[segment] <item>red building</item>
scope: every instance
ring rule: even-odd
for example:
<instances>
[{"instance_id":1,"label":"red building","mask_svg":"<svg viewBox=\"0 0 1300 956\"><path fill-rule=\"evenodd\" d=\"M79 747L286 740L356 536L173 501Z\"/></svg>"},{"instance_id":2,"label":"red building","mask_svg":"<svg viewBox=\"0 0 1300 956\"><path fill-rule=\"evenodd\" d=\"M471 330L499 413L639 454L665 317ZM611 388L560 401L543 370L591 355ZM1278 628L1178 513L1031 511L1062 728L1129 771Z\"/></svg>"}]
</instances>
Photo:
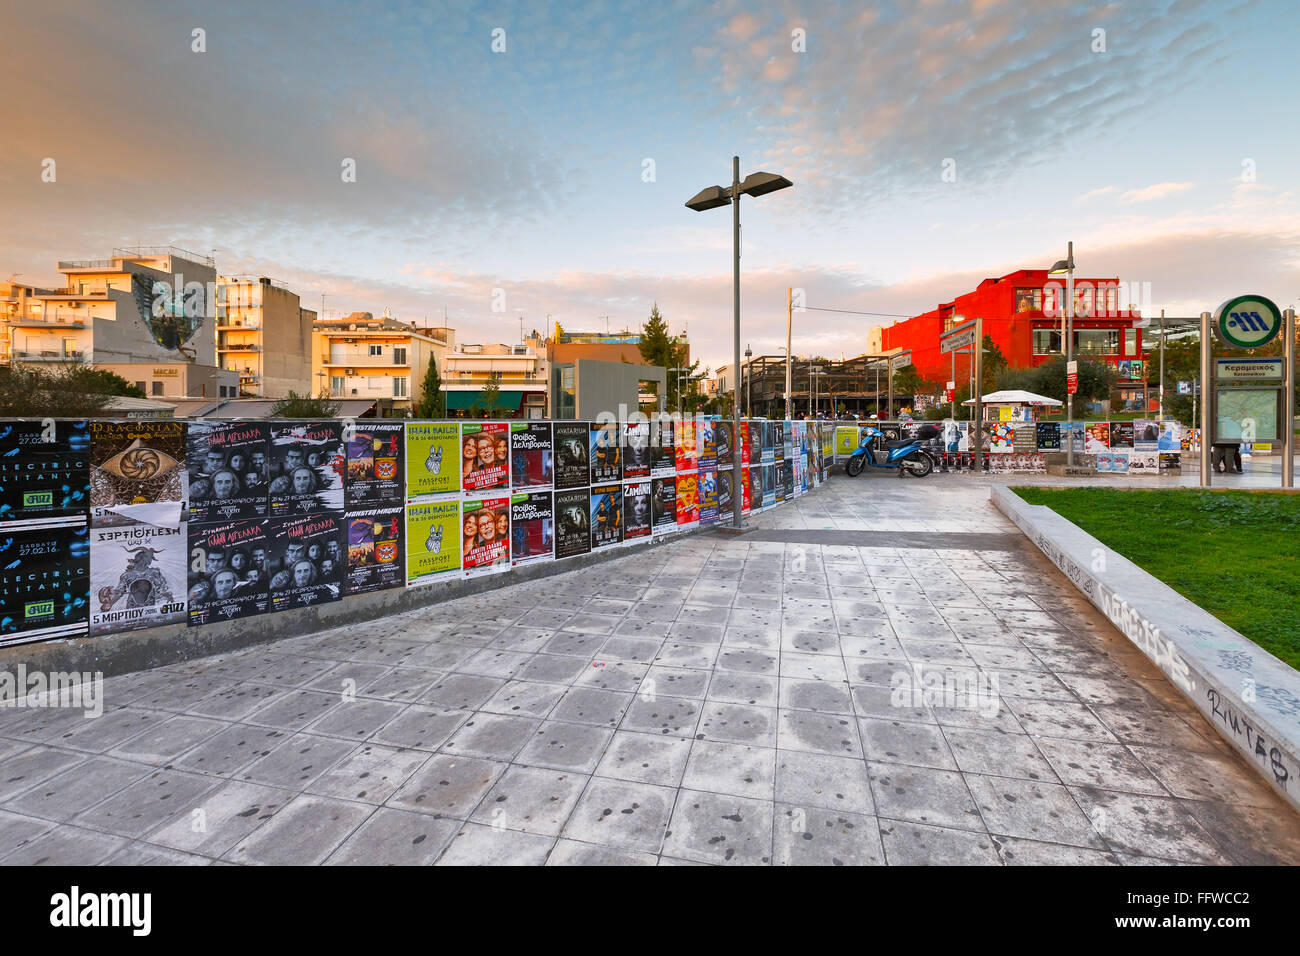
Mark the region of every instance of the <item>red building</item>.
<instances>
[{"instance_id":1,"label":"red building","mask_svg":"<svg viewBox=\"0 0 1300 956\"><path fill-rule=\"evenodd\" d=\"M882 351L911 350L912 362L923 379L941 385L953 377L952 355L939 352L940 335L960 322L982 317L984 333L990 336L1012 367L1028 367L1044 363L1063 352L1063 320L1066 283L1064 275L1051 275L1045 270L1019 270L1002 277L985 279L976 289L932 310L881 329ZM1145 368L1141 328L1135 326L1141 314L1120 303L1120 284L1117 278L1075 278L1074 357L1103 360L1119 367L1120 381L1112 397L1112 410L1146 407ZM955 379L959 386L969 379L970 352L957 353Z\"/></svg>"}]
</instances>

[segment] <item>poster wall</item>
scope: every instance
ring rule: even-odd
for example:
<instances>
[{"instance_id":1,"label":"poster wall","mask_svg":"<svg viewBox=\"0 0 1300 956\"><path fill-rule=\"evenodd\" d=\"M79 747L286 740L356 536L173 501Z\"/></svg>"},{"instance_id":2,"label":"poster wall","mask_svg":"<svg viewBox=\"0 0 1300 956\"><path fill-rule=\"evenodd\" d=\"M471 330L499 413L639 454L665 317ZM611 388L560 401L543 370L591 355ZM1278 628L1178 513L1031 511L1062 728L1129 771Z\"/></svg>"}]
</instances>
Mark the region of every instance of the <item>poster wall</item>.
<instances>
[{"instance_id":1,"label":"poster wall","mask_svg":"<svg viewBox=\"0 0 1300 956\"><path fill-rule=\"evenodd\" d=\"M510 565L510 498L502 496L467 500L462 503L462 566L468 574L491 573L507 570Z\"/></svg>"},{"instance_id":2,"label":"poster wall","mask_svg":"<svg viewBox=\"0 0 1300 956\"><path fill-rule=\"evenodd\" d=\"M199 626L216 621L237 619L264 613L269 610L270 543L266 519L253 519L204 526L191 520L188 526L188 626Z\"/></svg>"},{"instance_id":3,"label":"poster wall","mask_svg":"<svg viewBox=\"0 0 1300 956\"><path fill-rule=\"evenodd\" d=\"M368 509L349 510L346 515L347 571L345 584L347 594L356 594L404 586L406 582L405 570L406 536L404 507L400 501Z\"/></svg>"},{"instance_id":4,"label":"poster wall","mask_svg":"<svg viewBox=\"0 0 1300 956\"><path fill-rule=\"evenodd\" d=\"M271 425L271 475L269 487L269 512L270 516L313 515L324 511L341 512L343 508L346 464L342 440L342 423L338 421Z\"/></svg>"},{"instance_id":5,"label":"poster wall","mask_svg":"<svg viewBox=\"0 0 1300 956\"><path fill-rule=\"evenodd\" d=\"M625 543L650 536L652 528L652 482L649 478L625 483L623 490L623 536Z\"/></svg>"},{"instance_id":6,"label":"poster wall","mask_svg":"<svg viewBox=\"0 0 1300 956\"><path fill-rule=\"evenodd\" d=\"M550 422L531 421L527 422L513 422L510 426L511 454L511 480L513 489L548 489L554 486L554 457L552 427Z\"/></svg>"},{"instance_id":7,"label":"poster wall","mask_svg":"<svg viewBox=\"0 0 1300 956\"><path fill-rule=\"evenodd\" d=\"M461 501L453 499L442 499L407 504L406 509L406 582L408 587L426 585L437 581L460 576L463 530L460 513ZM478 533L476 519L474 532Z\"/></svg>"},{"instance_id":8,"label":"poster wall","mask_svg":"<svg viewBox=\"0 0 1300 956\"><path fill-rule=\"evenodd\" d=\"M0 521L28 520L67 517L84 517L89 502L91 449L90 435L87 423L62 421L13 421L0 423Z\"/></svg>"},{"instance_id":9,"label":"poster wall","mask_svg":"<svg viewBox=\"0 0 1300 956\"><path fill-rule=\"evenodd\" d=\"M270 539L269 553L271 576L269 587L272 611L278 611L310 606L339 600L342 595L343 583L348 568L344 548L345 520L341 514L326 514L286 517L271 520L268 524Z\"/></svg>"},{"instance_id":10,"label":"poster wall","mask_svg":"<svg viewBox=\"0 0 1300 956\"><path fill-rule=\"evenodd\" d=\"M552 558L554 554L554 512L552 491L530 492L512 495L510 504L511 556L512 566Z\"/></svg>"},{"instance_id":11,"label":"poster wall","mask_svg":"<svg viewBox=\"0 0 1300 956\"><path fill-rule=\"evenodd\" d=\"M89 609L90 559L89 529L83 518L53 518L37 523L7 526L0 535L0 645L86 635Z\"/></svg>"},{"instance_id":12,"label":"poster wall","mask_svg":"<svg viewBox=\"0 0 1300 956\"><path fill-rule=\"evenodd\" d=\"M364 426L358 423L350 439L346 442L347 474L345 501L347 509L371 507L381 503L401 503L404 497L403 477L405 470L405 440L403 423L398 422L367 422Z\"/></svg>"},{"instance_id":13,"label":"poster wall","mask_svg":"<svg viewBox=\"0 0 1300 956\"><path fill-rule=\"evenodd\" d=\"M90 536L90 591L93 596L89 618L90 636L182 623L186 620L187 566L187 531L183 522L172 528L135 523L91 528Z\"/></svg>"},{"instance_id":14,"label":"poster wall","mask_svg":"<svg viewBox=\"0 0 1300 956\"><path fill-rule=\"evenodd\" d=\"M588 490L583 488L555 492L554 501L556 526L555 555L557 559L567 558L589 553L591 548L591 531Z\"/></svg>"},{"instance_id":15,"label":"poster wall","mask_svg":"<svg viewBox=\"0 0 1300 956\"><path fill-rule=\"evenodd\" d=\"M591 549L595 551L622 543L623 514L622 483L607 483L592 486L589 499L591 536Z\"/></svg>"},{"instance_id":16,"label":"poster wall","mask_svg":"<svg viewBox=\"0 0 1300 956\"><path fill-rule=\"evenodd\" d=\"M462 448L460 440L460 424L452 422L406 422L406 501L418 501L460 493ZM477 457L477 444L472 452Z\"/></svg>"},{"instance_id":17,"label":"poster wall","mask_svg":"<svg viewBox=\"0 0 1300 956\"><path fill-rule=\"evenodd\" d=\"M555 454L555 489L584 488L590 484L589 463L589 424L585 422L558 421L553 423Z\"/></svg>"},{"instance_id":18,"label":"poster wall","mask_svg":"<svg viewBox=\"0 0 1300 956\"><path fill-rule=\"evenodd\" d=\"M183 517L181 509L185 496L185 423L176 420L134 422L100 421L89 422L91 448L90 463L90 517L93 526L124 525L137 521L154 522L176 528Z\"/></svg>"},{"instance_id":19,"label":"poster wall","mask_svg":"<svg viewBox=\"0 0 1300 956\"><path fill-rule=\"evenodd\" d=\"M482 423L463 423L461 427L462 456L462 491L469 493L508 489L510 485L509 462L509 424L504 422L486 422Z\"/></svg>"}]
</instances>

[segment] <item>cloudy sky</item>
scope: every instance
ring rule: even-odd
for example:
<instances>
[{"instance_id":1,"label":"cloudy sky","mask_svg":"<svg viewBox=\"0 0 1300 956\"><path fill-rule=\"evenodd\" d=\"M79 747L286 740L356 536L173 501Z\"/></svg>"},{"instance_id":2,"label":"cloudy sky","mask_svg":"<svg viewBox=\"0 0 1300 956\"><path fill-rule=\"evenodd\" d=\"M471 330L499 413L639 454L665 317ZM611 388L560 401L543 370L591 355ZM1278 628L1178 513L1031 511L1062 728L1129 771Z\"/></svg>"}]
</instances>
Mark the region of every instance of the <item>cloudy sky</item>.
<instances>
[{"instance_id":1,"label":"cloudy sky","mask_svg":"<svg viewBox=\"0 0 1300 956\"><path fill-rule=\"evenodd\" d=\"M786 287L803 288L808 306L913 315L968 290L984 277L1052 263L1073 239L1080 275L1151 283L1150 307L1189 316L1243 291L1263 292L1287 307L1300 299L1300 133L1292 69L1300 6L1290 0L1154 0L1108 3L1006 0L832 3L290 3L0 1L9 41L0 69L7 107L0 163L0 272L34 284L57 284L57 258L99 258L126 244L171 244L216 257L220 271L274 276L300 293L308 307L379 312L440 324L445 313L461 341L517 341L520 327L546 329L548 314L571 330L638 328L655 301L675 331L688 330L696 356L715 368L731 359L730 211L690 212L682 204L702 187L729 180L731 155L740 155L742 176L759 168L788 175L795 188L744 204L743 341L762 353L784 344ZM868 327L892 319L811 311L795 316L796 353L863 353ZM55 182L42 182L44 160L54 159Z\"/></svg>"}]
</instances>

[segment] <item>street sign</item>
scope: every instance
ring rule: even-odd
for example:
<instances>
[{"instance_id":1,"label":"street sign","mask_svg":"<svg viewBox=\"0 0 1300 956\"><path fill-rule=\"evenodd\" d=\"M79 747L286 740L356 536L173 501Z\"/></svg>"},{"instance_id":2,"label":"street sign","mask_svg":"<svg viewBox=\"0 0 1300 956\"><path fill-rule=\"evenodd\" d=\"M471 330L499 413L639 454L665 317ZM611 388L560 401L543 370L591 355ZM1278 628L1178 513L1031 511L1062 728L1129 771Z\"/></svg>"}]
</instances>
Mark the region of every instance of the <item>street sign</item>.
<instances>
[{"instance_id":1,"label":"street sign","mask_svg":"<svg viewBox=\"0 0 1300 956\"><path fill-rule=\"evenodd\" d=\"M912 364L912 359L910 350L890 358L890 371L896 371Z\"/></svg>"},{"instance_id":2,"label":"street sign","mask_svg":"<svg viewBox=\"0 0 1300 956\"><path fill-rule=\"evenodd\" d=\"M1284 364L1282 358L1249 359L1237 358L1215 358L1215 381L1266 380L1281 380L1284 376Z\"/></svg>"},{"instance_id":3,"label":"street sign","mask_svg":"<svg viewBox=\"0 0 1300 956\"><path fill-rule=\"evenodd\" d=\"M1214 316L1215 326L1221 339L1229 345L1239 348L1256 348L1268 344L1278 335L1282 326L1281 312L1273 301L1263 296L1251 294L1235 297L1220 305Z\"/></svg>"},{"instance_id":4,"label":"street sign","mask_svg":"<svg viewBox=\"0 0 1300 956\"><path fill-rule=\"evenodd\" d=\"M973 320L961 325L955 326L947 332L941 334L939 350L941 354L947 354L956 350L975 345L975 322Z\"/></svg>"},{"instance_id":5,"label":"street sign","mask_svg":"<svg viewBox=\"0 0 1300 956\"><path fill-rule=\"evenodd\" d=\"M947 381L945 388L945 401L950 402L955 400L955 381Z\"/></svg>"},{"instance_id":6,"label":"street sign","mask_svg":"<svg viewBox=\"0 0 1300 956\"><path fill-rule=\"evenodd\" d=\"M1070 395L1076 394L1078 390L1078 365L1077 361L1071 361L1067 363L1067 390Z\"/></svg>"}]
</instances>

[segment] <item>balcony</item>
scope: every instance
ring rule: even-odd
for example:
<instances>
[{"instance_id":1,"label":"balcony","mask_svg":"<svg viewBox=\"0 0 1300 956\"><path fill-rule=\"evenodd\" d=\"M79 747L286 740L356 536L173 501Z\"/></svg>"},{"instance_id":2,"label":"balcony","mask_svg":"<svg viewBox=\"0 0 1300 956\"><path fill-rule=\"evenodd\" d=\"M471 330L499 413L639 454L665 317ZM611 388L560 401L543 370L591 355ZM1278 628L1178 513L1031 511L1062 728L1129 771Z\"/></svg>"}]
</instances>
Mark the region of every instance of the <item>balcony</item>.
<instances>
[{"instance_id":1,"label":"balcony","mask_svg":"<svg viewBox=\"0 0 1300 956\"><path fill-rule=\"evenodd\" d=\"M410 361L396 362L391 355L380 355L376 356L361 352L336 352L330 355L321 356L321 364L325 366L369 367L390 368L410 368Z\"/></svg>"},{"instance_id":2,"label":"balcony","mask_svg":"<svg viewBox=\"0 0 1300 956\"><path fill-rule=\"evenodd\" d=\"M261 352L263 347L259 344L249 343L228 343L218 347L217 352L238 352L242 353L253 352Z\"/></svg>"},{"instance_id":3,"label":"balcony","mask_svg":"<svg viewBox=\"0 0 1300 956\"><path fill-rule=\"evenodd\" d=\"M14 351L12 354L14 362L81 362L86 360L86 354L78 350L63 350L51 349L36 351Z\"/></svg>"},{"instance_id":4,"label":"balcony","mask_svg":"<svg viewBox=\"0 0 1300 956\"><path fill-rule=\"evenodd\" d=\"M57 316L52 319L44 317L30 316L12 318L8 323L11 327L24 328L74 328L83 329L87 327L86 319L80 317L72 318Z\"/></svg>"}]
</instances>

